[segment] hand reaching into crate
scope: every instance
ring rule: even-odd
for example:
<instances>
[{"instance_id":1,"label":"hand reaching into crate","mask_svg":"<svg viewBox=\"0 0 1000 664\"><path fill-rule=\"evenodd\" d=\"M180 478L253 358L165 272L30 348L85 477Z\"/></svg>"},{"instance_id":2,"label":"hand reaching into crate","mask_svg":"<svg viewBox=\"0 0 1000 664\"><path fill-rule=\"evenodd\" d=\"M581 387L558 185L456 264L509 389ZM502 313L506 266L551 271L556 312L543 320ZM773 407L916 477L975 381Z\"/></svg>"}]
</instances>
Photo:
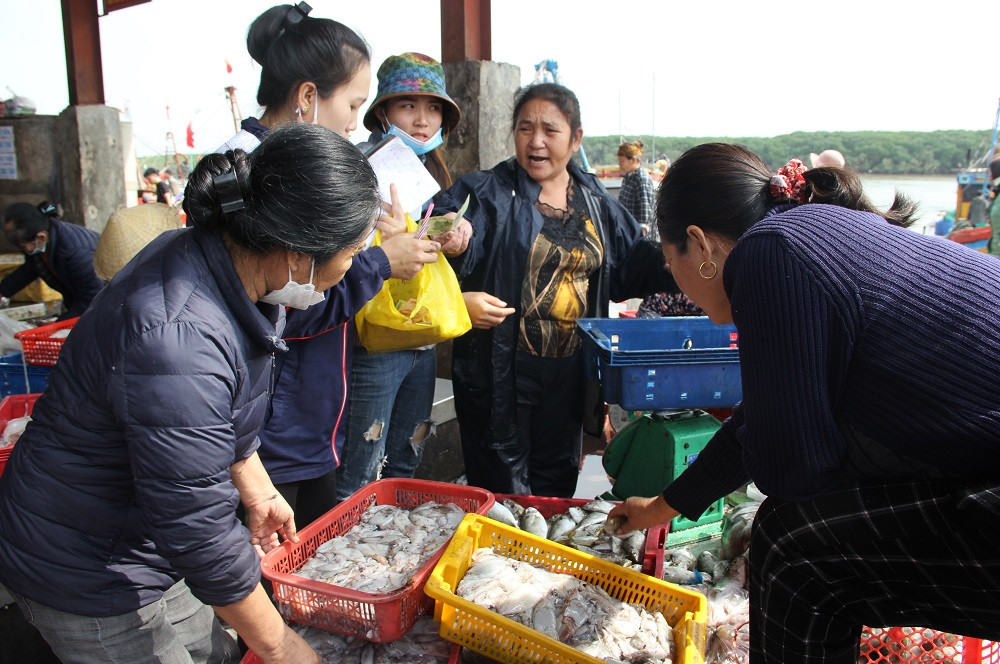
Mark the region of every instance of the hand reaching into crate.
<instances>
[{"instance_id":1,"label":"hand reaching into crate","mask_svg":"<svg viewBox=\"0 0 1000 664\"><path fill-rule=\"evenodd\" d=\"M608 522L624 517L624 521L617 529L614 534L622 537L635 530L644 529L670 522L679 513L667 504L661 495L650 498L640 497L631 497L611 510L608 515Z\"/></svg>"},{"instance_id":2,"label":"hand reaching into crate","mask_svg":"<svg viewBox=\"0 0 1000 664\"><path fill-rule=\"evenodd\" d=\"M261 557L279 545L282 539L295 542L299 541L294 520L294 512L283 496L276 492L256 503L245 507L247 514L247 526L250 531L250 541Z\"/></svg>"},{"instance_id":3,"label":"hand reaching into crate","mask_svg":"<svg viewBox=\"0 0 1000 664\"><path fill-rule=\"evenodd\" d=\"M298 542L293 510L275 488L262 464L256 451L255 452L247 458L234 463L230 468L231 478L239 493L241 502L247 514L247 526L250 531L250 542L261 557L280 544L279 535L286 540Z\"/></svg>"}]
</instances>

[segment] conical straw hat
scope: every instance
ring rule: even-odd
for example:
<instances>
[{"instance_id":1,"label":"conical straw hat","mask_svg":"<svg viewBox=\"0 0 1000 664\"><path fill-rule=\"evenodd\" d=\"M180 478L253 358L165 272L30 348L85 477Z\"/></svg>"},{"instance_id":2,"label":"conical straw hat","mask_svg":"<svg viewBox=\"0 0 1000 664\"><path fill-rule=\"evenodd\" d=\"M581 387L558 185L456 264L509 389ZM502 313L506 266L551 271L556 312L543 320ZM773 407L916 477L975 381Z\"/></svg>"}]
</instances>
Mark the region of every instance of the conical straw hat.
<instances>
[{"instance_id":1,"label":"conical straw hat","mask_svg":"<svg viewBox=\"0 0 1000 664\"><path fill-rule=\"evenodd\" d=\"M145 246L163 232L181 227L181 221L176 209L161 203L149 203L127 208L121 208L112 213L97 245L94 256L94 268L99 278L108 281L138 253Z\"/></svg>"}]
</instances>

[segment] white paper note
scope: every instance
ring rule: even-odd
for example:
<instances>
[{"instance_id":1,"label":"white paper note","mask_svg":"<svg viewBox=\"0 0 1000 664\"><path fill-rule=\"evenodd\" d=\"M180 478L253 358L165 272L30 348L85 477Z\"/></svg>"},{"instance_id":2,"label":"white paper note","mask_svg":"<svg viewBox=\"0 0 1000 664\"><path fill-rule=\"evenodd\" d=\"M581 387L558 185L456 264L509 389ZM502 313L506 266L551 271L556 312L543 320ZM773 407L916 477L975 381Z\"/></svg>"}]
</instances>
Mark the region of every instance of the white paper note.
<instances>
[{"instance_id":1,"label":"white paper note","mask_svg":"<svg viewBox=\"0 0 1000 664\"><path fill-rule=\"evenodd\" d=\"M398 138L392 137L367 158L377 177L380 195L386 203L391 203L390 184L396 184L397 193L404 211L419 213L424 203L440 191L440 187L437 182L430 174L415 153Z\"/></svg>"}]
</instances>

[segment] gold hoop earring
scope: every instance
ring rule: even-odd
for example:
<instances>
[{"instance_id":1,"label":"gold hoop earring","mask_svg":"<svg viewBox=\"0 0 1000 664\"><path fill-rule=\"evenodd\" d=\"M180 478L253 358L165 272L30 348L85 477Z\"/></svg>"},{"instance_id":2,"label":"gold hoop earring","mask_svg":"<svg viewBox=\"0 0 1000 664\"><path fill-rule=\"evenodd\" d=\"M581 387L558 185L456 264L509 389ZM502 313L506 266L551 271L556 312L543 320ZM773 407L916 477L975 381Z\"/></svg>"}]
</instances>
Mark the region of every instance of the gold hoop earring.
<instances>
[{"instance_id":1,"label":"gold hoop earring","mask_svg":"<svg viewBox=\"0 0 1000 664\"><path fill-rule=\"evenodd\" d=\"M713 260L710 264L705 262L700 265L698 271L700 276L704 279L708 280L712 279L717 275L718 271L718 266ZM706 274L705 271L706 267L710 265L711 274Z\"/></svg>"}]
</instances>

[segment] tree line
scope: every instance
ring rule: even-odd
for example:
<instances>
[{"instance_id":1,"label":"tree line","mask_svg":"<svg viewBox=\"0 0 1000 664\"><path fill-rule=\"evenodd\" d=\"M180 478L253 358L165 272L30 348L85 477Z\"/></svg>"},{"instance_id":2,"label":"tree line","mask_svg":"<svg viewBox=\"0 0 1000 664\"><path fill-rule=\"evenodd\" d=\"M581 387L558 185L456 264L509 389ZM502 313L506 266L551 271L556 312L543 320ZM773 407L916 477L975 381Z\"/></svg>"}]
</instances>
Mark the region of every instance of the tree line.
<instances>
[{"instance_id":1,"label":"tree line","mask_svg":"<svg viewBox=\"0 0 1000 664\"><path fill-rule=\"evenodd\" d=\"M862 173L899 174L948 174L964 168L989 150L990 130L979 131L967 130L946 130L927 132L862 131L856 132L797 132L771 137L655 137L655 155L654 141L651 135L625 137L626 141L641 140L644 145L644 160L647 167L664 154L672 161L693 146L708 142L740 143L762 157L775 170L793 158L799 158L808 166L810 153L834 148L843 153L849 166ZM618 136L584 136L583 146L592 167L616 165L616 154L620 141Z\"/></svg>"}]
</instances>

